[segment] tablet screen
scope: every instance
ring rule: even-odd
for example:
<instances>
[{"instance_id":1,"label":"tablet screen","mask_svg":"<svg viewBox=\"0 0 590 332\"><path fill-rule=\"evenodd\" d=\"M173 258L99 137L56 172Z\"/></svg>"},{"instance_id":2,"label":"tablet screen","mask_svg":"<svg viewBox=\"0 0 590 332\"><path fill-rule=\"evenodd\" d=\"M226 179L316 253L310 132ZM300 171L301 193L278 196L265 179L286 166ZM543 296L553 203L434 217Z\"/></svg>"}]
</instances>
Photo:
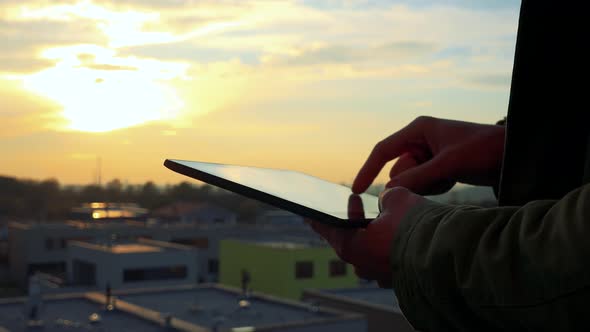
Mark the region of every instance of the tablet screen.
<instances>
[{"instance_id":1,"label":"tablet screen","mask_svg":"<svg viewBox=\"0 0 590 332\"><path fill-rule=\"evenodd\" d=\"M379 213L377 196L368 194L352 195L351 189L347 187L296 171L253 167L180 160L166 160L165 165L169 168L177 172L223 188L282 208L309 218L321 218L325 215L332 217L332 222L348 222L375 219Z\"/></svg>"}]
</instances>

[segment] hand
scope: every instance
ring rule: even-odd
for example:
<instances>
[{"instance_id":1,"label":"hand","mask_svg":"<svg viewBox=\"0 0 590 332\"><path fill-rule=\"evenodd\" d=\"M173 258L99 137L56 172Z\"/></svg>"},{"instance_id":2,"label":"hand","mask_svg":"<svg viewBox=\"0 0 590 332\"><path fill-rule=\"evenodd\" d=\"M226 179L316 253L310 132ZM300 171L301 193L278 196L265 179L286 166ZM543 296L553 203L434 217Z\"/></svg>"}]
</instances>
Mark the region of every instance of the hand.
<instances>
[{"instance_id":1,"label":"hand","mask_svg":"<svg viewBox=\"0 0 590 332\"><path fill-rule=\"evenodd\" d=\"M392 288L392 274L390 260L391 245L399 224L409 209L426 199L401 187L397 187L385 190L380 196L379 204L381 211L380 215L364 229L355 229L339 228L313 221L309 221L312 229L325 239L333 248L338 256L344 261L353 265L357 276L364 279L377 281L380 287L387 288ZM350 200L350 204L358 201Z\"/></svg>"},{"instance_id":2,"label":"hand","mask_svg":"<svg viewBox=\"0 0 590 332\"><path fill-rule=\"evenodd\" d=\"M440 194L452 188L457 181L475 185L493 185L498 184L504 149L504 138L505 130L503 126L487 125L426 117L419 117L407 126L377 144L354 180L352 188L354 193L361 193L366 190L387 162L399 157L390 172L390 180L386 187L402 186L414 192L425 195Z\"/></svg>"}]
</instances>

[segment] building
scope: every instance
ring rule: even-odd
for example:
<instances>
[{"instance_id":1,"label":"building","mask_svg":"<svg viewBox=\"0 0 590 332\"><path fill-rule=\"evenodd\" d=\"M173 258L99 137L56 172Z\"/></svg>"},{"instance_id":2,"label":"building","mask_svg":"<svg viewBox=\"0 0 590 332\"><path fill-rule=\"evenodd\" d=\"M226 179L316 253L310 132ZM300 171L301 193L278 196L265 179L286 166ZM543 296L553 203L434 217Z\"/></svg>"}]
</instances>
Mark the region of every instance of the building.
<instances>
[{"instance_id":1,"label":"building","mask_svg":"<svg viewBox=\"0 0 590 332\"><path fill-rule=\"evenodd\" d=\"M83 222L70 222L62 224L38 224L10 223L9 228L9 257L10 275L13 280L22 286L26 285L27 277L37 271L53 275L66 280L66 268L68 257L68 241L85 241L101 243L112 241L114 237L119 240L134 239L142 237L149 237L150 233L147 229L128 222L123 223Z\"/></svg>"},{"instance_id":2,"label":"building","mask_svg":"<svg viewBox=\"0 0 590 332\"><path fill-rule=\"evenodd\" d=\"M307 242L287 242L271 241L225 240L221 241L219 257L220 261L220 283L241 288L245 278L248 287L256 291L292 299L299 299L304 289L313 288L317 289L352 287L358 285L358 280L351 267L339 259L331 248L321 242L314 242L307 238Z\"/></svg>"},{"instance_id":3,"label":"building","mask_svg":"<svg viewBox=\"0 0 590 332\"><path fill-rule=\"evenodd\" d=\"M9 277L10 274L8 266L9 261L8 238L8 229L7 225L0 224L0 285L7 282L10 278Z\"/></svg>"},{"instance_id":4,"label":"building","mask_svg":"<svg viewBox=\"0 0 590 332\"><path fill-rule=\"evenodd\" d=\"M229 210L207 203L176 202L159 208L153 211L150 215L150 217L160 222L189 223L194 223L202 225L213 224L218 224L235 225L237 222L237 214Z\"/></svg>"},{"instance_id":5,"label":"building","mask_svg":"<svg viewBox=\"0 0 590 332\"><path fill-rule=\"evenodd\" d=\"M65 279L68 256L68 242L75 241L106 243L113 241L132 241L142 238L171 242L191 246L198 249L198 280L202 282L217 282L219 274L219 242L224 239L245 239L255 241L319 241L319 236L307 227L243 225L211 224L171 223L155 224L131 221L113 223L96 220L92 222L41 223L10 223L8 231L8 247L10 278L24 288L28 276L37 271L46 273Z\"/></svg>"},{"instance_id":6,"label":"building","mask_svg":"<svg viewBox=\"0 0 590 332\"><path fill-rule=\"evenodd\" d=\"M362 315L326 308L322 308L300 302L282 300L265 295L253 293L246 298L238 290L221 286L204 284L199 286L182 286L116 291L109 297L99 292L89 292L80 294L47 296L32 307L32 298L0 299L0 330L19 331L28 330L27 325L38 326L42 324L42 328L29 330L56 331L185 331L199 332L218 331L240 331L355 332L366 332L366 320Z\"/></svg>"},{"instance_id":7,"label":"building","mask_svg":"<svg viewBox=\"0 0 590 332\"><path fill-rule=\"evenodd\" d=\"M404 317L399 307L393 290L389 289L383 289L376 287L355 287L353 288L315 290L309 289L303 292L302 301L310 303L322 307L328 307L358 313L367 317L369 332L383 332L387 331L406 332L415 331Z\"/></svg>"},{"instance_id":8,"label":"building","mask_svg":"<svg viewBox=\"0 0 590 332\"><path fill-rule=\"evenodd\" d=\"M95 287L103 290L108 286L114 289L136 287L161 286L179 284L195 284L198 279L198 254L196 248L165 242L146 239L137 239L139 240L119 243L105 243L101 244L77 241L69 242L68 247L67 275L68 285Z\"/></svg>"},{"instance_id":9,"label":"building","mask_svg":"<svg viewBox=\"0 0 590 332\"><path fill-rule=\"evenodd\" d=\"M256 220L256 223L260 225L286 226L303 226L304 222L304 218L300 216L284 210L268 210L259 215Z\"/></svg>"},{"instance_id":10,"label":"building","mask_svg":"<svg viewBox=\"0 0 590 332\"><path fill-rule=\"evenodd\" d=\"M125 332L134 331L151 332L180 331L166 326L161 318L145 315L136 308L127 309L124 304L112 311L106 311L104 304L104 295L88 293L86 294L60 295L46 296L38 307L32 306L27 298L16 298L0 299L0 331L41 331L45 332L80 331L90 332L94 331Z\"/></svg>"},{"instance_id":11,"label":"building","mask_svg":"<svg viewBox=\"0 0 590 332\"><path fill-rule=\"evenodd\" d=\"M142 208L138 205L134 203L124 203L102 202L93 202L91 203L86 203L79 207L73 208L70 214L71 219L83 221L106 220L116 221L117 220L131 220L144 221L148 213L147 209Z\"/></svg>"}]
</instances>

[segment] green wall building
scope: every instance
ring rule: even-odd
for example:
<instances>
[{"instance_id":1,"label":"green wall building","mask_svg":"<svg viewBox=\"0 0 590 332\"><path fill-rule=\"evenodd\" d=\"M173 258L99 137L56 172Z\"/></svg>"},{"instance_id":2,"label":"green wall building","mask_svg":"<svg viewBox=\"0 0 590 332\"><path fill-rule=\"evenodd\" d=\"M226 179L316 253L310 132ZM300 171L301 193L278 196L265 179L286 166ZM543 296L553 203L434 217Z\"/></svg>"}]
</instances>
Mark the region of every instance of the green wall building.
<instances>
[{"instance_id":1,"label":"green wall building","mask_svg":"<svg viewBox=\"0 0 590 332\"><path fill-rule=\"evenodd\" d=\"M237 240L221 240L219 251L219 283L236 287L242 287L242 281L245 270L249 276L249 289L281 297L299 300L304 289L322 289L352 287L357 286L359 282L350 265L346 264L339 259L331 248L323 246L313 246L296 243L274 242L245 242Z\"/></svg>"}]
</instances>

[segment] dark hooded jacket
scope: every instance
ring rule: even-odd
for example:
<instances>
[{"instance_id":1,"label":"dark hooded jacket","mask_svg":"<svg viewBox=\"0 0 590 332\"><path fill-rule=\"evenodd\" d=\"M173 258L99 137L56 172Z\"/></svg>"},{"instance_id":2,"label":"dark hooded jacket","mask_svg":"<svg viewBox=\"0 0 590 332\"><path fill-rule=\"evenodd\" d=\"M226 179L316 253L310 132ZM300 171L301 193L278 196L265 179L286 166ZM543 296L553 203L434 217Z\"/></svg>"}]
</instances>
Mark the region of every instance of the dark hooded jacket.
<instances>
[{"instance_id":1,"label":"dark hooded jacket","mask_svg":"<svg viewBox=\"0 0 590 332\"><path fill-rule=\"evenodd\" d=\"M392 266L395 292L402 310L410 323L420 331L590 331L590 119L588 81L590 26L585 1L523 0L521 6L506 131L506 142L502 172L498 194L499 206L494 208L448 205L428 201L412 209L401 224L392 246Z\"/></svg>"}]
</instances>

